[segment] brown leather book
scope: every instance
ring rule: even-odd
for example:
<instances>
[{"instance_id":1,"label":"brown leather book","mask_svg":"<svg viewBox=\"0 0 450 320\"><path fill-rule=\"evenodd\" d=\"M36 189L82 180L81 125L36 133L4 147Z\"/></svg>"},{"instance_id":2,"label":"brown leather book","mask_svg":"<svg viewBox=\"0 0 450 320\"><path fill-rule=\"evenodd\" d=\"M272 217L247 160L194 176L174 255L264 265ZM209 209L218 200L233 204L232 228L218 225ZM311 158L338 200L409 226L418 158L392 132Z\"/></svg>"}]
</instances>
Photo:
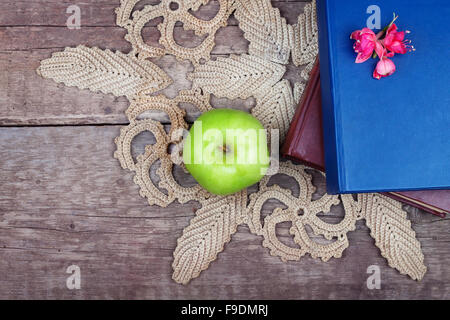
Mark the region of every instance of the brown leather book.
<instances>
[{"instance_id":1,"label":"brown leather book","mask_svg":"<svg viewBox=\"0 0 450 320\"><path fill-rule=\"evenodd\" d=\"M306 88L292 123L282 150L282 155L286 158L303 163L318 170L325 171L324 151L322 125L320 74L319 64L317 61L311 73L310 80ZM450 213L450 190L435 190L431 191L393 192L384 194L385 195L410 205L414 206L441 217L445 217L446 213Z\"/></svg>"}]
</instances>

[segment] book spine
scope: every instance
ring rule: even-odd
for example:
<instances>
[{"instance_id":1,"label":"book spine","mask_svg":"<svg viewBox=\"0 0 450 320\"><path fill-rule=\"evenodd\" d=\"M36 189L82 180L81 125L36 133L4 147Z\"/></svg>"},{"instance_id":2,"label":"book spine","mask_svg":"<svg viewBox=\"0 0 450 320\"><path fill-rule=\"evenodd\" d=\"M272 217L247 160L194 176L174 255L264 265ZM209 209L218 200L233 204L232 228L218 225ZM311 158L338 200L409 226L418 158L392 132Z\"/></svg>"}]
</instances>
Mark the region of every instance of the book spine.
<instances>
[{"instance_id":1,"label":"book spine","mask_svg":"<svg viewBox=\"0 0 450 320\"><path fill-rule=\"evenodd\" d=\"M445 218L448 213L443 210L439 211L438 211L437 207L435 211L431 206L416 200L408 198L397 193L389 192L391 193L381 193L393 199L403 203L417 208L425 211L434 215L438 216L442 218Z\"/></svg>"},{"instance_id":2,"label":"book spine","mask_svg":"<svg viewBox=\"0 0 450 320\"><path fill-rule=\"evenodd\" d=\"M317 10L319 34L319 50L322 99L323 126L325 155L325 162L327 177L327 192L330 194L336 194L345 192L342 187L344 185L342 179L343 175L340 171L338 152L339 143L338 142L336 114L336 107L333 93L335 89L333 81L333 63L331 34L330 25L328 22L330 9L330 2L334 0L317 0Z\"/></svg>"},{"instance_id":3,"label":"book spine","mask_svg":"<svg viewBox=\"0 0 450 320\"><path fill-rule=\"evenodd\" d=\"M285 142L282 148L282 156L297 161L304 161L303 157L306 156L300 152L303 137L303 133L308 112L312 107L312 101L315 88L319 85L320 80L319 75L319 61L317 57L313 68L310 73L309 81L304 91L300 102L297 107L294 117L290 125L290 128L286 137ZM308 163L309 166L316 167L314 164Z\"/></svg>"}]
</instances>

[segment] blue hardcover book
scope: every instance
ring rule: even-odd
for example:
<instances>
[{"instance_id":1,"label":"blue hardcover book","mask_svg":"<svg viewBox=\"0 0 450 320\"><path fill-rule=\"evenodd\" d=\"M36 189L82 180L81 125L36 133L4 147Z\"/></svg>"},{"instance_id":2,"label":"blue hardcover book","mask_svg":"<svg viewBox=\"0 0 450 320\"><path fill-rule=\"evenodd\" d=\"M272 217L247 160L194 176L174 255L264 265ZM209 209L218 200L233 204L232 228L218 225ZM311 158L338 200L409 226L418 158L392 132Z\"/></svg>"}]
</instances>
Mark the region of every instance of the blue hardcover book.
<instances>
[{"instance_id":1,"label":"blue hardcover book","mask_svg":"<svg viewBox=\"0 0 450 320\"><path fill-rule=\"evenodd\" d=\"M317 0L319 36L324 137L328 192L332 194L442 189L450 189L450 48L448 26L450 19L450 0ZM368 27L378 32L391 22L394 13L399 16L396 24L400 30L411 30L407 36L417 50L389 58L396 64L396 73L377 81L372 75L379 59L372 59L360 64L355 63L356 54L353 49L354 41L349 38L353 31Z\"/></svg>"}]
</instances>

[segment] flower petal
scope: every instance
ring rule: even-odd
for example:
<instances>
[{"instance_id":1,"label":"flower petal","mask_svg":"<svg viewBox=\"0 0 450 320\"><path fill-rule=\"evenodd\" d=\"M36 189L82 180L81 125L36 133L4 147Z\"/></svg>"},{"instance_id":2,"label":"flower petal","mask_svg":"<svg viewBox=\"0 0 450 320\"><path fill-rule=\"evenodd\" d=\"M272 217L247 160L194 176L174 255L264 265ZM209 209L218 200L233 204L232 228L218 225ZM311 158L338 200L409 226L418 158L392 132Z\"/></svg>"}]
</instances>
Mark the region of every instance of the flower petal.
<instances>
[{"instance_id":1,"label":"flower petal","mask_svg":"<svg viewBox=\"0 0 450 320\"><path fill-rule=\"evenodd\" d=\"M399 29L398 28L394 22L388 29L387 32L387 34L389 34L393 32L395 32Z\"/></svg>"},{"instance_id":2,"label":"flower petal","mask_svg":"<svg viewBox=\"0 0 450 320\"><path fill-rule=\"evenodd\" d=\"M373 75L376 79L380 79L382 77L386 77L391 75L396 71L396 67L392 60L386 58L382 58L378 63L375 70Z\"/></svg>"},{"instance_id":3,"label":"flower petal","mask_svg":"<svg viewBox=\"0 0 450 320\"><path fill-rule=\"evenodd\" d=\"M371 57L372 53L368 54L366 52L366 54L362 52L360 52L357 56L355 62L356 63L362 63L366 61Z\"/></svg>"},{"instance_id":4,"label":"flower petal","mask_svg":"<svg viewBox=\"0 0 450 320\"><path fill-rule=\"evenodd\" d=\"M375 50L378 56L378 57L382 58L383 57L385 53L385 49L380 41L377 41L375 45Z\"/></svg>"},{"instance_id":5,"label":"flower petal","mask_svg":"<svg viewBox=\"0 0 450 320\"><path fill-rule=\"evenodd\" d=\"M355 31L351 34L350 39L357 40L359 40L361 35L361 30L357 30Z\"/></svg>"},{"instance_id":6,"label":"flower petal","mask_svg":"<svg viewBox=\"0 0 450 320\"><path fill-rule=\"evenodd\" d=\"M397 41L403 41L405 37L405 32L403 31L399 32L396 32L394 35L394 39Z\"/></svg>"}]
</instances>

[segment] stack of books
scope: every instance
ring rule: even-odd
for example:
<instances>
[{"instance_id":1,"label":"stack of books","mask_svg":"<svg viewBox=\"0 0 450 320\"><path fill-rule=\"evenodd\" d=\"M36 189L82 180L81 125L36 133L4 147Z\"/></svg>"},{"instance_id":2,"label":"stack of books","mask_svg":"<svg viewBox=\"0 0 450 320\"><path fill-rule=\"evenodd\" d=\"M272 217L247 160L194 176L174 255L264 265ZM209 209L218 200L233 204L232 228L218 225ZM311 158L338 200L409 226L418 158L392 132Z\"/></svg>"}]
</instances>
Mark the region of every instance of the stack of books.
<instances>
[{"instance_id":1,"label":"stack of books","mask_svg":"<svg viewBox=\"0 0 450 320\"><path fill-rule=\"evenodd\" d=\"M445 32L447 18L450 14L450 2L446 0L379 0L375 6L373 1L359 0L317 0L319 35L319 57L313 70L282 150L285 157L327 172L327 189L330 194L365 193L380 192L398 200L442 217L450 211L450 70L448 38ZM351 32L371 26L376 34L392 20L393 13L398 15L397 25L412 32L408 35L417 49L409 54L395 55L396 73L376 81L372 75L379 57L360 64L355 63L354 41L349 39Z\"/></svg>"}]
</instances>

